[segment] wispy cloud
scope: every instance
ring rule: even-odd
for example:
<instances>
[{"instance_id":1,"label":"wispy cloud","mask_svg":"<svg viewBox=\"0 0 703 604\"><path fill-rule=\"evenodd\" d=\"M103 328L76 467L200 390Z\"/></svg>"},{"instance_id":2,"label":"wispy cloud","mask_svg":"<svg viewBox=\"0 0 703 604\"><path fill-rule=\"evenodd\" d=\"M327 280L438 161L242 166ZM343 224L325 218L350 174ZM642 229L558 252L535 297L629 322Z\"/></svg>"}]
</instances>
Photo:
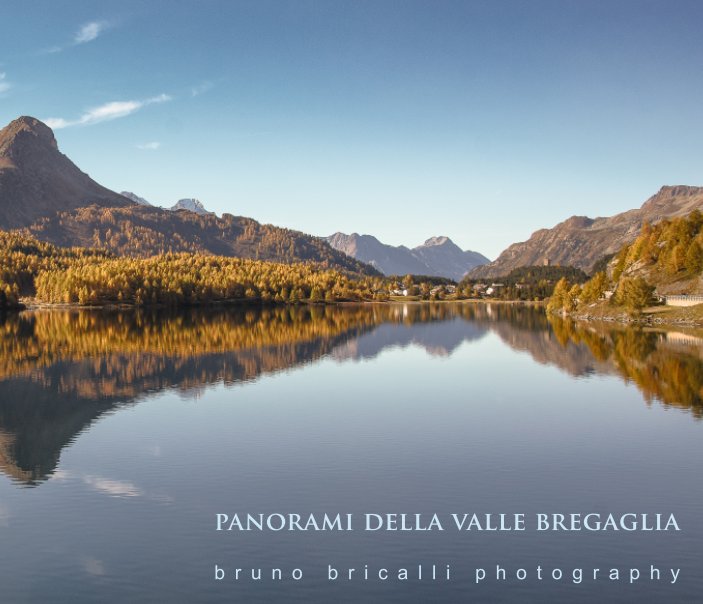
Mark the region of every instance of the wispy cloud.
<instances>
[{"instance_id":1,"label":"wispy cloud","mask_svg":"<svg viewBox=\"0 0 703 604\"><path fill-rule=\"evenodd\" d=\"M93 21L83 24L74 35L71 42L63 45L55 45L39 51L39 54L53 54L61 52L67 48L92 42L108 29L112 27L112 24L106 21L101 20L99 21Z\"/></svg>"},{"instance_id":2,"label":"wispy cloud","mask_svg":"<svg viewBox=\"0 0 703 604\"><path fill-rule=\"evenodd\" d=\"M83 44L95 40L103 31L109 27L108 23L104 21L93 21L83 25L74 36L74 45Z\"/></svg>"},{"instance_id":3,"label":"wispy cloud","mask_svg":"<svg viewBox=\"0 0 703 604\"><path fill-rule=\"evenodd\" d=\"M214 83L210 81L205 81L191 88L191 97L195 97L205 93L212 89L214 87Z\"/></svg>"},{"instance_id":4,"label":"wispy cloud","mask_svg":"<svg viewBox=\"0 0 703 604\"><path fill-rule=\"evenodd\" d=\"M128 116L138 111L147 105L162 103L172 100L172 97L166 94L162 94L157 96L142 100L118 101L114 101L89 109L82 115L79 118L71 120L62 118L49 118L44 121L48 126L54 129L58 129L75 126L87 126Z\"/></svg>"},{"instance_id":5,"label":"wispy cloud","mask_svg":"<svg viewBox=\"0 0 703 604\"><path fill-rule=\"evenodd\" d=\"M161 146L161 142L156 141L152 141L152 142L143 143L141 144L137 144L136 147L141 150L156 150L160 148Z\"/></svg>"},{"instance_id":6,"label":"wispy cloud","mask_svg":"<svg viewBox=\"0 0 703 604\"><path fill-rule=\"evenodd\" d=\"M0 72L0 95L4 95L6 93L12 88L12 84L6 79L6 72Z\"/></svg>"}]
</instances>

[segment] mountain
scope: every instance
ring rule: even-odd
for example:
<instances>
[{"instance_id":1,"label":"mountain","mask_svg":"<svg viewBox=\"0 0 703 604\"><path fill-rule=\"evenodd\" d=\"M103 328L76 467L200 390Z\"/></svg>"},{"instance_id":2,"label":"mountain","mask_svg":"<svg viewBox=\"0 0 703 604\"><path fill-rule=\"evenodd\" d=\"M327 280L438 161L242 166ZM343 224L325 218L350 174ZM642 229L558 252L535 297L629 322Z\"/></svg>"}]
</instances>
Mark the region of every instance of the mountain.
<instances>
[{"instance_id":1,"label":"mountain","mask_svg":"<svg viewBox=\"0 0 703 604\"><path fill-rule=\"evenodd\" d=\"M184 198L177 201L174 205L169 208L161 208L171 211L186 210L201 215L215 214L206 209L202 202L194 198ZM122 190L121 195L134 202L142 206L154 207L154 204L132 192Z\"/></svg>"},{"instance_id":2,"label":"mountain","mask_svg":"<svg viewBox=\"0 0 703 604\"><path fill-rule=\"evenodd\" d=\"M615 301L624 306L640 304L635 294L646 291L646 287L638 286L629 279L641 277L660 295L699 295L703 294L703 213L696 211L688 215L662 221L652 226L646 225L633 242L625 246L603 267L609 279L595 277L580 296L581 300L587 304L595 301L607 289L618 292ZM646 296L641 300L646 303ZM612 284L607 283L610 278Z\"/></svg>"},{"instance_id":3,"label":"mountain","mask_svg":"<svg viewBox=\"0 0 703 604\"><path fill-rule=\"evenodd\" d=\"M122 191L121 194L123 196L139 205L146 206L153 206L153 204L141 197L132 192L126 191Z\"/></svg>"},{"instance_id":4,"label":"mountain","mask_svg":"<svg viewBox=\"0 0 703 604\"><path fill-rule=\"evenodd\" d=\"M471 269L481 264L489 262L488 258L474 251L463 251L447 237L432 237L423 244L412 249L405 246L392 246L383 243L373 236L354 233L350 235L339 232L326 238L332 247L356 259L371 265L386 275L401 275L410 274L447 277L458 281Z\"/></svg>"},{"instance_id":5,"label":"mountain","mask_svg":"<svg viewBox=\"0 0 703 604\"><path fill-rule=\"evenodd\" d=\"M164 253L190 252L257 259L284 263L310 261L316 262L326 267L369 275L379 274L375 269L336 250L322 239L293 230L262 224L252 219L225 214L221 217L211 214L200 215L189 211L175 212L160 208L135 205L127 207L100 207L95 205L65 212L59 212L41 219L24 230L41 241L46 241L62 247L98 247L120 255L149 256Z\"/></svg>"},{"instance_id":6,"label":"mountain","mask_svg":"<svg viewBox=\"0 0 703 604\"><path fill-rule=\"evenodd\" d=\"M186 210L201 215L213 214L213 212L208 211L202 203L202 202L194 198L184 198L177 201L174 205L169 208L161 208L171 211ZM122 190L121 195L141 206L155 207L154 204L132 192Z\"/></svg>"},{"instance_id":7,"label":"mountain","mask_svg":"<svg viewBox=\"0 0 703 604\"><path fill-rule=\"evenodd\" d=\"M314 261L328 267L364 274L378 274L374 269L334 249L324 240L300 232L259 223L253 219L225 214L220 218L206 211L197 200L181 200L179 204L192 211L172 211L155 207L133 193L126 197L101 186L80 170L59 150L52 130L40 121L30 117L19 117L0 131L0 229L22 228L39 239L61 246L81 246L100 247L119 254L147 256L165 252L200 252L283 262Z\"/></svg>"},{"instance_id":8,"label":"mountain","mask_svg":"<svg viewBox=\"0 0 703 604\"><path fill-rule=\"evenodd\" d=\"M360 235L356 233L349 235L338 232L326 238L332 247L350 256L373 266L385 274L424 274L428 268L417 258L413 255L411 250L404 246L396 247L384 244L374 237L369 235Z\"/></svg>"},{"instance_id":9,"label":"mountain","mask_svg":"<svg viewBox=\"0 0 703 604\"><path fill-rule=\"evenodd\" d=\"M477 252L468 250L463 251L452 241L447 237L432 237L412 250L414 254L426 264L433 272L428 274L433 275L446 276L458 281L468 272L475 267L488 263L489 259Z\"/></svg>"},{"instance_id":10,"label":"mountain","mask_svg":"<svg viewBox=\"0 0 703 604\"><path fill-rule=\"evenodd\" d=\"M60 210L68 210L87 205L122 207L129 206L132 202L120 195L101 186L84 173L59 151L52 130L40 121L31 117L23 116L13 121L0 131L0 228L15 228L29 225L36 220Z\"/></svg>"},{"instance_id":11,"label":"mountain","mask_svg":"<svg viewBox=\"0 0 703 604\"><path fill-rule=\"evenodd\" d=\"M193 212L197 214L202 215L212 214L212 212L209 212L200 201L194 198L185 198L180 200L169 209L172 211L185 210Z\"/></svg>"},{"instance_id":12,"label":"mountain","mask_svg":"<svg viewBox=\"0 0 703 604\"><path fill-rule=\"evenodd\" d=\"M663 186L640 207L609 217L590 218L585 216L574 216L550 229L542 229L535 232L527 241L513 244L503 251L495 261L472 270L470 276L478 278L504 276L512 270L523 266L542 265L546 263L575 266L588 272L597 260L606 255L615 253L624 245L634 241L644 223L655 223L663 219L685 215L696 209L703 209L703 187L681 186Z\"/></svg>"}]
</instances>

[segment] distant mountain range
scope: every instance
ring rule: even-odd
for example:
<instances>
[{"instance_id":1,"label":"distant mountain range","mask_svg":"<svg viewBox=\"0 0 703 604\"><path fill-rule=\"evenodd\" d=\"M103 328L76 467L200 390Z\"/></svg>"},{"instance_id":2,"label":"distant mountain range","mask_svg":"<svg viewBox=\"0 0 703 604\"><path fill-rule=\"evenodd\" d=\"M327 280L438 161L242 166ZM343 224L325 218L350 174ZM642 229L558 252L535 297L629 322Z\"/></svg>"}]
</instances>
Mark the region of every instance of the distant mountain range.
<instances>
[{"instance_id":1,"label":"distant mountain range","mask_svg":"<svg viewBox=\"0 0 703 604\"><path fill-rule=\"evenodd\" d=\"M200 215L215 214L212 212L208 211L200 200L193 198L184 198L177 201L173 206L166 208L161 208L173 211L184 210L190 211ZM144 206L155 207L151 202L129 191L122 191L121 195L131 200L140 205Z\"/></svg>"},{"instance_id":2,"label":"distant mountain range","mask_svg":"<svg viewBox=\"0 0 703 604\"><path fill-rule=\"evenodd\" d=\"M474 267L490 262L488 258L477 252L461 249L447 237L432 237L423 244L411 249L405 246L394 246L382 243L376 237L354 233L350 235L338 232L326 238L332 247L356 259L369 264L386 275L403 275L408 274L438 276L459 280Z\"/></svg>"},{"instance_id":3,"label":"distant mountain range","mask_svg":"<svg viewBox=\"0 0 703 604\"><path fill-rule=\"evenodd\" d=\"M198 199L184 198L168 209L155 207L143 198L128 192L117 194L94 181L60 152L52 130L36 118L24 116L15 120L0 130L0 229L24 229L40 239L64 246L99 246L119 254L138 255L186 251L271 260L281 262L314 261L333 268L367 274L420 274L460 279L467 273L476 278L498 277L522 266L549 264L570 265L589 271L595 262L634 240L645 222L655 223L665 218L686 215L694 209L703 209L703 187L665 186L640 207L606 218L574 216L552 228L536 231L529 240L511 245L493 262L477 252L462 250L446 237L434 237L414 248L387 245L370 235L336 233L328 238L319 238L296 231L258 223L253 219L225 214L221 217L209 212Z\"/></svg>"},{"instance_id":4,"label":"distant mountain range","mask_svg":"<svg viewBox=\"0 0 703 604\"><path fill-rule=\"evenodd\" d=\"M376 275L376 270L334 249L322 239L291 230L262 224L252 219L225 214L221 218L209 212L195 199L182 199L171 209L188 211L171 211L151 206L146 200L132 194L128 198L101 186L84 173L60 152L52 130L38 119L24 116L15 120L0 131L0 229L22 228L39 239L63 246L98 246L119 254L147 256L165 252L197 252L284 262L314 261L326 266L352 272Z\"/></svg>"},{"instance_id":5,"label":"distant mountain range","mask_svg":"<svg viewBox=\"0 0 703 604\"><path fill-rule=\"evenodd\" d=\"M506 276L511 270L524 266L550 264L571 265L589 272L595 262L604 256L616 252L624 245L635 240L644 222L655 223L663 219L685 215L696 209L703 209L703 187L681 186L664 186L638 209L631 210L605 218L591 218L584 216L574 216L550 229L542 229L535 232L527 241L513 244L503 251L495 261L472 270L471 276L477 278Z\"/></svg>"},{"instance_id":6,"label":"distant mountain range","mask_svg":"<svg viewBox=\"0 0 703 604\"><path fill-rule=\"evenodd\" d=\"M153 204L141 197L131 192L127 191L122 191L120 194L123 196L139 205L153 207Z\"/></svg>"}]
</instances>

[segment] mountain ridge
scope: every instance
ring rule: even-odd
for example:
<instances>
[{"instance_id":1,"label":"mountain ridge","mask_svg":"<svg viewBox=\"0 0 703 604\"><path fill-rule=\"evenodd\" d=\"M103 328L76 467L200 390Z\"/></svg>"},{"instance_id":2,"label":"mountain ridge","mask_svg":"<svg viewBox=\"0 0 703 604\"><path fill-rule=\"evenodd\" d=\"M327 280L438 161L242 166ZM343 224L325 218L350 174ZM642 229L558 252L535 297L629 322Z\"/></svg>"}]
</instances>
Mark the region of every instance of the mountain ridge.
<instances>
[{"instance_id":1,"label":"mountain ridge","mask_svg":"<svg viewBox=\"0 0 703 604\"><path fill-rule=\"evenodd\" d=\"M0 130L0 230L20 229L38 239L61 246L99 247L121 255L147 256L169 252L185 252L211 254L266 260L285 263L311 261L326 267L362 274L378 275L376 270L336 250L320 238L289 229L259 223L253 219L225 214L222 218L206 211L200 213L195 199L180 200L191 211L172 211L145 204L143 198L128 198L104 187L93 180L60 151L53 131L38 119L22 115Z\"/></svg>"},{"instance_id":2,"label":"mountain ridge","mask_svg":"<svg viewBox=\"0 0 703 604\"><path fill-rule=\"evenodd\" d=\"M445 236L436 236L428 238L424 243L411 249L403 245L395 246L383 243L372 235L347 234L338 232L325 238L332 247L374 267L386 275L398 275L411 274L446 277L458 281L469 271L476 266L490 260L478 252L461 250L451 239Z\"/></svg>"},{"instance_id":3,"label":"mountain ridge","mask_svg":"<svg viewBox=\"0 0 703 604\"><path fill-rule=\"evenodd\" d=\"M122 191L121 195L142 206L155 207L171 211L186 210L202 215L213 214L215 213L207 210L203 203L199 200L195 198L181 198L173 205L169 207L157 206L146 199L130 191Z\"/></svg>"},{"instance_id":4,"label":"mountain ridge","mask_svg":"<svg viewBox=\"0 0 703 604\"><path fill-rule=\"evenodd\" d=\"M683 185L666 185L644 202L641 207L632 209L607 217L572 216L552 227L537 230L525 241L514 243L506 248L495 261L471 270L470 277L475 278L500 277L519 267L548 264L572 265L588 272L598 260L607 255L615 253L624 245L635 239L644 223L656 223L663 219L685 215L696 209L703 209L703 187Z\"/></svg>"},{"instance_id":5,"label":"mountain ridge","mask_svg":"<svg viewBox=\"0 0 703 604\"><path fill-rule=\"evenodd\" d=\"M151 207L155 207L154 204L130 191L122 191L119 193L123 196L139 205L144 206Z\"/></svg>"}]
</instances>

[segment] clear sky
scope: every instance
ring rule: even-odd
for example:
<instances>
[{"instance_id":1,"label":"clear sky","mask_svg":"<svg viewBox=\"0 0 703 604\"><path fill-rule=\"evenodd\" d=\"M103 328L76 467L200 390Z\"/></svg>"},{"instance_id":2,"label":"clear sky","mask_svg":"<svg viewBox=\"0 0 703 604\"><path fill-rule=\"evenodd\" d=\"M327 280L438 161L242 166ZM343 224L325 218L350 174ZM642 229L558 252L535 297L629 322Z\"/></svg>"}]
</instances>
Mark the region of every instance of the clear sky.
<instances>
[{"instance_id":1,"label":"clear sky","mask_svg":"<svg viewBox=\"0 0 703 604\"><path fill-rule=\"evenodd\" d=\"M486 1L411 0L79 1L3 2L0 18L0 122L25 114L52 121L62 151L99 182L112 189L133 191L158 205L170 205L182 197L198 197L209 208L325 236L336 231L370 233L391 244L417 245L431 235L448 235L461 246L495 257L505 246L575 214L608 215L637 206L664 184L703 184L703 2L678 0Z\"/></svg>"}]
</instances>

